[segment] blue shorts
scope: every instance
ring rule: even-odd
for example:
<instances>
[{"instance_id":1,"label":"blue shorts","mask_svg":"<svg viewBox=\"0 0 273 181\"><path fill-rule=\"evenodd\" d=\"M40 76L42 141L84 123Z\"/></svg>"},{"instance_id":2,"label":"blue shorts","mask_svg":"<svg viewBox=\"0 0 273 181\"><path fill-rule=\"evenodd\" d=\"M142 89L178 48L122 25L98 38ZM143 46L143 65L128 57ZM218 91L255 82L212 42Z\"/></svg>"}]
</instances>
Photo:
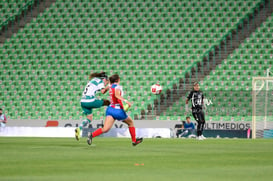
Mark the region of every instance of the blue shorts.
<instances>
[{"instance_id":1,"label":"blue shorts","mask_svg":"<svg viewBox=\"0 0 273 181\"><path fill-rule=\"evenodd\" d=\"M116 109L112 107L109 106L106 111L106 116L112 116L115 120L122 121L126 119L127 119L128 115L126 113L123 109Z\"/></svg>"}]
</instances>

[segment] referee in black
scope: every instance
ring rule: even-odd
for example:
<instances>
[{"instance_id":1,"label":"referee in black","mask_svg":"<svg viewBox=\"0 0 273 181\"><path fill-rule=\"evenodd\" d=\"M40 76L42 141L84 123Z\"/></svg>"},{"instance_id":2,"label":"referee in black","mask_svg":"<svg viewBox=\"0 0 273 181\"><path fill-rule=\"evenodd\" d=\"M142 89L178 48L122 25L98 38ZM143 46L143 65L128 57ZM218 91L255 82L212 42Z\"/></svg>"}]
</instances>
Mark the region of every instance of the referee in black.
<instances>
[{"instance_id":1,"label":"referee in black","mask_svg":"<svg viewBox=\"0 0 273 181\"><path fill-rule=\"evenodd\" d=\"M194 118L197 122L197 138L198 140L202 140L206 139L203 135L202 133L204 128L205 120L205 116L203 110L203 106L205 106L203 101L204 97L204 96L201 90L200 92L200 87L198 82L195 82L193 86L193 89L189 94L186 100L186 112L189 112L188 103L191 99L192 105L192 114Z\"/></svg>"}]
</instances>

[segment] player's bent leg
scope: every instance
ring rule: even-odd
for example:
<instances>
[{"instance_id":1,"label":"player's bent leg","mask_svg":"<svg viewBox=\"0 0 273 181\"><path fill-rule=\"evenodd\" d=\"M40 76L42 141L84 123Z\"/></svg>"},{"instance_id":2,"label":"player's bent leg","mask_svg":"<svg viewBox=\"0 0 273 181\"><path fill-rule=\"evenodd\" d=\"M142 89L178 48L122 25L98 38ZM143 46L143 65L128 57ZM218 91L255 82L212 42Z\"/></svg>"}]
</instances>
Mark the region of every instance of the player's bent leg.
<instances>
[{"instance_id":1,"label":"player's bent leg","mask_svg":"<svg viewBox=\"0 0 273 181\"><path fill-rule=\"evenodd\" d=\"M83 127L84 127L89 123L91 122L93 118L92 109L92 103L85 102L81 102L81 106L83 111L83 115L84 114L86 115L86 119L82 121L82 122L79 126L79 127L75 129L75 136L76 140L79 140L80 136L80 133Z\"/></svg>"},{"instance_id":2,"label":"player's bent leg","mask_svg":"<svg viewBox=\"0 0 273 181\"><path fill-rule=\"evenodd\" d=\"M103 125L102 132L104 133L108 132L112 127L115 121L115 119L111 116L107 116L105 120L104 127Z\"/></svg>"},{"instance_id":3,"label":"player's bent leg","mask_svg":"<svg viewBox=\"0 0 273 181\"><path fill-rule=\"evenodd\" d=\"M87 115L85 120L81 123L79 127L80 129L81 130L83 129L81 128L88 126L86 125L90 124L93 119L93 115L91 114L89 115Z\"/></svg>"},{"instance_id":4,"label":"player's bent leg","mask_svg":"<svg viewBox=\"0 0 273 181\"><path fill-rule=\"evenodd\" d=\"M123 122L127 124L128 126L128 127L131 137L133 143L136 142L136 136L135 129L133 121L129 115Z\"/></svg>"},{"instance_id":5,"label":"player's bent leg","mask_svg":"<svg viewBox=\"0 0 273 181\"><path fill-rule=\"evenodd\" d=\"M93 114L90 114L86 116L88 122L85 124L89 123L91 123L91 122L93 119ZM86 126L87 125L85 125L85 126Z\"/></svg>"},{"instance_id":6,"label":"player's bent leg","mask_svg":"<svg viewBox=\"0 0 273 181\"><path fill-rule=\"evenodd\" d=\"M130 127L134 127L134 123L131 117L129 115L123 122L127 124L129 128Z\"/></svg>"},{"instance_id":7,"label":"player's bent leg","mask_svg":"<svg viewBox=\"0 0 273 181\"><path fill-rule=\"evenodd\" d=\"M87 139L87 143L90 145L92 144L92 140L93 138L109 131L113 125L114 121L115 121L113 117L111 116L107 116L105 120L105 122L103 128L100 128L94 131L93 133L89 132L88 135Z\"/></svg>"},{"instance_id":8,"label":"player's bent leg","mask_svg":"<svg viewBox=\"0 0 273 181\"><path fill-rule=\"evenodd\" d=\"M75 136L76 140L79 140L80 136L80 133L83 127L84 127L89 123L90 123L92 119L90 121L90 117L88 118L81 123L80 126L75 129Z\"/></svg>"},{"instance_id":9,"label":"player's bent leg","mask_svg":"<svg viewBox=\"0 0 273 181\"><path fill-rule=\"evenodd\" d=\"M131 117L129 115L123 122L127 124L128 126L129 131L131 136L132 141L132 145L135 146L142 142L143 140L143 138L136 138L135 127L134 128L134 123Z\"/></svg>"},{"instance_id":10,"label":"player's bent leg","mask_svg":"<svg viewBox=\"0 0 273 181\"><path fill-rule=\"evenodd\" d=\"M76 140L79 140L80 138L80 136L82 128L86 126L87 124L91 123L91 122L93 119L93 114L92 113L86 116L87 119L82 122L79 127L75 129L75 136Z\"/></svg>"}]
</instances>

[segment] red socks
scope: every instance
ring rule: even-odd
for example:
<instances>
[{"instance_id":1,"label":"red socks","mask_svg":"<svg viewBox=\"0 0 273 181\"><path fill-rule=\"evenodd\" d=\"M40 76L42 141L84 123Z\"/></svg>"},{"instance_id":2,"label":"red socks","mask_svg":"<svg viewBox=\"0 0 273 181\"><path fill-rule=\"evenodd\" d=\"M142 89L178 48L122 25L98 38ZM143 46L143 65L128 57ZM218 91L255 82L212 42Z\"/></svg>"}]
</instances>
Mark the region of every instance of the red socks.
<instances>
[{"instance_id":1,"label":"red socks","mask_svg":"<svg viewBox=\"0 0 273 181\"><path fill-rule=\"evenodd\" d=\"M136 138L135 127L129 127L129 131L132 139L132 142L136 142Z\"/></svg>"},{"instance_id":2,"label":"red socks","mask_svg":"<svg viewBox=\"0 0 273 181\"><path fill-rule=\"evenodd\" d=\"M95 137L100 135L104 132L102 132L102 128L100 128L96 130L92 133L92 137Z\"/></svg>"},{"instance_id":3,"label":"red socks","mask_svg":"<svg viewBox=\"0 0 273 181\"><path fill-rule=\"evenodd\" d=\"M131 136L132 142L136 142L136 138L135 127L129 127L129 131ZM102 132L102 128L100 128L96 130L92 133L92 137L95 137L100 135L104 132Z\"/></svg>"}]
</instances>

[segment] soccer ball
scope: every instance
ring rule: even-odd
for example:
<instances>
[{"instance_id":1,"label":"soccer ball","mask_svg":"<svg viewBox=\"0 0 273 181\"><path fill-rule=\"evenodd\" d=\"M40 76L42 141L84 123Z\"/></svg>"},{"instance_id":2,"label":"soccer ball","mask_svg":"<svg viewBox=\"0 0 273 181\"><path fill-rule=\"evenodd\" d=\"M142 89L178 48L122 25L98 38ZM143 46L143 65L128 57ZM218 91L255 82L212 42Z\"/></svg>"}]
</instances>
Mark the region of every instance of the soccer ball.
<instances>
[{"instance_id":1,"label":"soccer ball","mask_svg":"<svg viewBox=\"0 0 273 181\"><path fill-rule=\"evenodd\" d=\"M162 86L158 84L155 84L151 86L151 91L152 93L158 95L156 94L160 94L162 90Z\"/></svg>"}]
</instances>

